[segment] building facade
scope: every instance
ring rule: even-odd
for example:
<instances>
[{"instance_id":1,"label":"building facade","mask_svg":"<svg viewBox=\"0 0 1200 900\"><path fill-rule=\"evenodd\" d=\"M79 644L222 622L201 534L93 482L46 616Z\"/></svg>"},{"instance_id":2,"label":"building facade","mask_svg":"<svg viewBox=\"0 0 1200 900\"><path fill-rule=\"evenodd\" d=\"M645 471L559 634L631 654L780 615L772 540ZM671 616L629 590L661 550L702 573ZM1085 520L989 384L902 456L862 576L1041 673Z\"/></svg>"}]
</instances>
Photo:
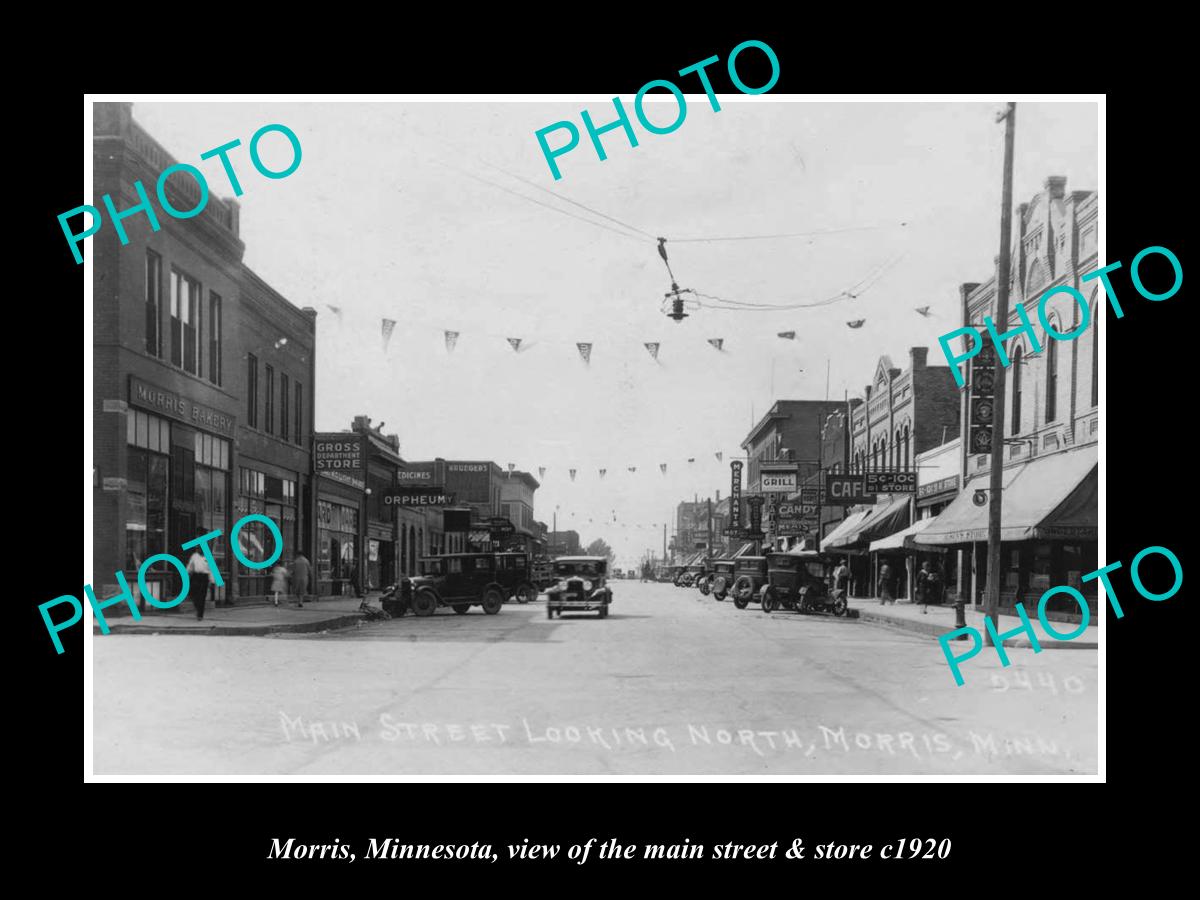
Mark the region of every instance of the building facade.
<instances>
[{"instance_id":1,"label":"building facade","mask_svg":"<svg viewBox=\"0 0 1200 900\"><path fill-rule=\"evenodd\" d=\"M958 433L960 421L960 395L949 366L928 366L928 348L915 346L909 350L909 365L904 371L894 366L890 357L884 355L877 363L872 383L865 388L865 400L852 411L850 463L854 472L881 471L911 471L916 455L944 443Z\"/></svg>"},{"instance_id":2,"label":"building facade","mask_svg":"<svg viewBox=\"0 0 1200 900\"><path fill-rule=\"evenodd\" d=\"M534 513L534 495L540 485L536 478L530 473L517 470L506 472L500 487L500 515L512 522L515 532L513 536L503 542L506 549L521 550L530 553L544 553L545 543L538 529Z\"/></svg>"},{"instance_id":3,"label":"building facade","mask_svg":"<svg viewBox=\"0 0 1200 900\"><path fill-rule=\"evenodd\" d=\"M238 203L211 195L200 214L181 220L156 210L157 231L144 211L134 212L120 222L129 242L121 244L116 227L104 227L90 240L94 261L94 583L101 598L119 593L114 572L122 571L136 595L138 570L145 559L164 553L185 557L181 544L218 529L222 535L210 544L224 587L213 587L215 601L224 602L265 594L266 577L236 561L228 544L232 524L248 513L269 517L284 535L283 560L312 548L311 431L315 366L315 310L297 308L244 266ZM151 185L176 161L134 120L130 103L95 103L93 112L94 206L102 208L106 193L119 211L132 211L141 201L134 184ZM274 541L262 523L250 523L239 531L239 551L254 562L272 554ZM179 575L169 563L159 561L147 569L147 588L156 596L169 600L178 595ZM199 188L184 175L167 179L164 192L174 209L189 210L199 206Z\"/></svg>"},{"instance_id":4,"label":"building facade","mask_svg":"<svg viewBox=\"0 0 1200 900\"><path fill-rule=\"evenodd\" d=\"M1002 502L1002 545L1001 604L1010 605L1019 599L1036 598L1051 586L1070 585L1087 597L1094 610L1097 582L1083 583L1080 576L1097 568L1099 381L1097 330L1105 308L1098 280L1081 281L1098 266L1098 199L1095 191L1067 192L1065 177L1047 177L1042 191L1015 210L1010 273L1010 313L1003 350L1008 357L1005 420L994 424L1005 436ZM966 366L967 389L962 392L961 467L965 484L959 496L941 513L920 540L962 548L967 556L957 576L961 594L981 603L987 581L987 501L991 455L971 442L970 405L980 356ZM964 284L960 291L963 325L982 331L988 348L984 316L995 317L996 271L987 282ZM1045 304L1046 320L1060 335L1076 330L1087 316L1089 324L1075 340L1053 341L1037 314L1039 298L1050 289L1062 284L1086 297L1086 313L1069 293L1056 294ZM1051 602L1050 611L1069 613L1075 602ZM1032 328L1023 330L1016 306L1025 306Z\"/></svg>"}]
</instances>

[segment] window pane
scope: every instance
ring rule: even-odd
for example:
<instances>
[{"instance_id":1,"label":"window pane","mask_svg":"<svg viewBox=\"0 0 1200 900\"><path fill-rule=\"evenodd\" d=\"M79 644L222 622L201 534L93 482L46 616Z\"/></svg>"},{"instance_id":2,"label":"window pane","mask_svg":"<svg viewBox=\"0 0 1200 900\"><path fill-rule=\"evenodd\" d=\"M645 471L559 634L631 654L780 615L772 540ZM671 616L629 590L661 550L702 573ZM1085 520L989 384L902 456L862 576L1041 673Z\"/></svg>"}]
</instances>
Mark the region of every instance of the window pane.
<instances>
[{"instance_id":1,"label":"window pane","mask_svg":"<svg viewBox=\"0 0 1200 900\"><path fill-rule=\"evenodd\" d=\"M170 426L168 420L164 419L158 419L159 431L159 447L161 452L167 452L170 445Z\"/></svg>"},{"instance_id":2,"label":"window pane","mask_svg":"<svg viewBox=\"0 0 1200 900\"><path fill-rule=\"evenodd\" d=\"M149 417L143 413L137 413L136 434L136 444L141 447L148 447L148 439Z\"/></svg>"},{"instance_id":3,"label":"window pane","mask_svg":"<svg viewBox=\"0 0 1200 900\"><path fill-rule=\"evenodd\" d=\"M133 410L128 410L126 414L127 434L127 444L136 444L136 421L137 413Z\"/></svg>"}]
</instances>

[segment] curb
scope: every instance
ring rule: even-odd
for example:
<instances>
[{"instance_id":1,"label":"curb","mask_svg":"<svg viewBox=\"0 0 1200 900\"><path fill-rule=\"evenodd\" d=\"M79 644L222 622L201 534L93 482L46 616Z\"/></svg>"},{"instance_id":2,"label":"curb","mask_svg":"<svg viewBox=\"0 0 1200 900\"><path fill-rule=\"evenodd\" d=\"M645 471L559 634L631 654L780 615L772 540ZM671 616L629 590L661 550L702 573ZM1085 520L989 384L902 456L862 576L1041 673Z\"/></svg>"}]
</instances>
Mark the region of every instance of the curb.
<instances>
[{"instance_id":1,"label":"curb","mask_svg":"<svg viewBox=\"0 0 1200 900\"><path fill-rule=\"evenodd\" d=\"M347 627L365 618L364 614L354 613L333 618L301 623L234 626L229 625L158 627L146 624L110 625L109 634L197 635L204 636L260 636L282 633L308 633ZM94 626L93 635L102 635L100 629Z\"/></svg>"},{"instance_id":2,"label":"curb","mask_svg":"<svg viewBox=\"0 0 1200 900\"><path fill-rule=\"evenodd\" d=\"M883 625L906 631L937 638L945 634L946 630L934 624L884 616L865 610L860 610L860 621ZM1057 649L1098 649L1098 642L1090 641L1056 641L1040 644L1042 650ZM1026 638L1004 640L1004 647L1022 649L1031 649L1033 644Z\"/></svg>"}]
</instances>

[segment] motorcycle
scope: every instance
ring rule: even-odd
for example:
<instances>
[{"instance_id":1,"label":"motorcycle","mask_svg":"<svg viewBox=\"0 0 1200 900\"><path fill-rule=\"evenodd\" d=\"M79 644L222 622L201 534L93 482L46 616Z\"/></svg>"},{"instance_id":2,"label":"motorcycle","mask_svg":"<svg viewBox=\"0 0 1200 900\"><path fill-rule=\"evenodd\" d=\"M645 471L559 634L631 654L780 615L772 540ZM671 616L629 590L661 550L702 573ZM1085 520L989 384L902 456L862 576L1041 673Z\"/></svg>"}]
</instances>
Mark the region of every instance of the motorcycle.
<instances>
[{"instance_id":1,"label":"motorcycle","mask_svg":"<svg viewBox=\"0 0 1200 900\"><path fill-rule=\"evenodd\" d=\"M391 618L403 617L408 612L409 602L401 594L399 590L399 584L391 584L385 588L380 597L380 606L384 617ZM360 610L366 605L365 598ZM362 610L372 612L374 610Z\"/></svg>"},{"instance_id":2,"label":"motorcycle","mask_svg":"<svg viewBox=\"0 0 1200 900\"><path fill-rule=\"evenodd\" d=\"M831 612L834 616L841 617L846 615L848 608L847 598L845 589L839 588L828 591L808 586L800 588L798 604L799 612Z\"/></svg>"}]
</instances>

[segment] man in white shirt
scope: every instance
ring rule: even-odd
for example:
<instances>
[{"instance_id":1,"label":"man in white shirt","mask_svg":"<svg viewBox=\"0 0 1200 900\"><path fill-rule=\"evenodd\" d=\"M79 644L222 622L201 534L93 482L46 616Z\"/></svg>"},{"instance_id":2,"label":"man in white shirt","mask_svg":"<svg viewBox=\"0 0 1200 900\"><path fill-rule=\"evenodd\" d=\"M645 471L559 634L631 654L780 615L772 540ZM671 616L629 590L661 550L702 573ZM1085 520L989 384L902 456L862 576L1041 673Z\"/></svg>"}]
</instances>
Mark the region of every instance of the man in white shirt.
<instances>
[{"instance_id":1,"label":"man in white shirt","mask_svg":"<svg viewBox=\"0 0 1200 900\"><path fill-rule=\"evenodd\" d=\"M207 560L199 549L195 549L189 558L186 567L190 582L190 596L196 611L197 620L203 620L211 572Z\"/></svg>"}]
</instances>

